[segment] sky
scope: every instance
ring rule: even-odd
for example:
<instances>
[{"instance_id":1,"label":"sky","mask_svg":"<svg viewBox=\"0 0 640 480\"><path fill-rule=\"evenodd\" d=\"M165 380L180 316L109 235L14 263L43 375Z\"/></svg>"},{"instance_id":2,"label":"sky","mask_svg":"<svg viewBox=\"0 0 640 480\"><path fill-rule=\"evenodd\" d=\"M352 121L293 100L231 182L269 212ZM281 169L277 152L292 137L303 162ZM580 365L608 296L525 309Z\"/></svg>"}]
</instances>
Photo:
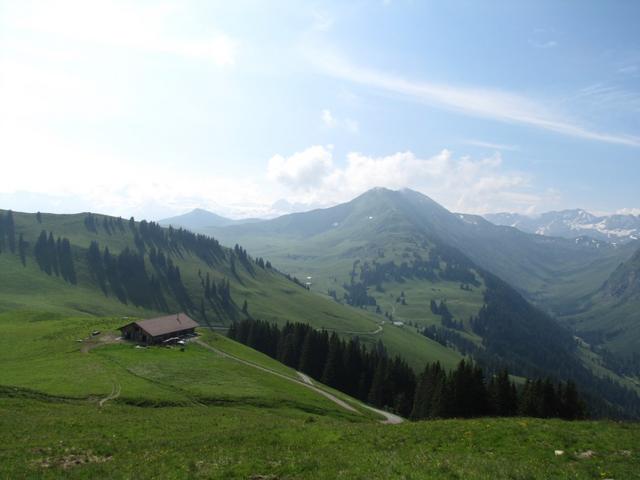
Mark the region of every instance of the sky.
<instances>
[{"instance_id":1,"label":"sky","mask_svg":"<svg viewBox=\"0 0 640 480\"><path fill-rule=\"evenodd\" d=\"M340 203L376 186L417 189L453 211L475 213L509 211L532 214L568 208L583 208L595 213L640 212L640 1L445 1L391 0L316 2L295 1L61 1L0 0L0 209L65 213L87 211L156 220L201 207L230 217L268 216Z\"/></svg>"}]
</instances>

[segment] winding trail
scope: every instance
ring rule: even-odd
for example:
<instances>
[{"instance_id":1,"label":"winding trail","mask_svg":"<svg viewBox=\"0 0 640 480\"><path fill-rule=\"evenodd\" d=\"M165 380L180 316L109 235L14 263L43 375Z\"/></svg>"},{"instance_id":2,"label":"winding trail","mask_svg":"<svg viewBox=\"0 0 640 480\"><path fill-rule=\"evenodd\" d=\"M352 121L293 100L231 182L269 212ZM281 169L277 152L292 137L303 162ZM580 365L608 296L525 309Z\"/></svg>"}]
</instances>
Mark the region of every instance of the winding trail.
<instances>
[{"instance_id":1,"label":"winding trail","mask_svg":"<svg viewBox=\"0 0 640 480\"><path fill-rule=\"evenodd\" d=\"M385 417L385 420L381 421L381 423L386 424L399 424L404 422L405 420L404 418L386 411L375 408L364 404L360 404L361 407L368 409L377 413Z\"/></svg>"},{"instance_id":2,"label":"winding trail","mask_svg":"<svg viewBox=\"0 0 640 480\"><path fill-rule=\"evenodd\" d=\"M377 413L386 419L380 422L386 424L399 424L404 422L404 418L386 411L375 408L361 403L360 406L364 408L368 409ZM310 385L314 385L312 379L307 375L301 372L297 371L296 373L298 374L302 381Z\"/></svg>"},{"instance_id":3,"label":"winding trail","mask_svg":"<svg viewBox=\"0 0 640 480\"><path fill-rule=\"evenodd\" d=\"M192 341L203 347L216 353L221 356L238 362L284 379L305 387L310 389L323 396L344 409L354 413L360 413L359 411L346 402L340 399L334 395L321 389L306 381L311 382L310 378L306 376L306 380L299 380L280 373L270 369L227 353L220 350L198 339Z\"/></svg>"},{"instance_id":4,"label":"winding trail","mask_svg":"<svg viewBox=\"0 0 640 480\"><path fill-rule=\"evenodd\" d=\"M329 332L333 332L346 334L353 335L377 335L383 331L383 327L384 321L374 330L370 331L350 331L342 330L327 328L320 328L317 330L325 330Z\"/></svg>"},{"instance_id":5,"label":"winding trail","mask_svg":"<svg viewBox=\"0 0 640 480\"><path fill-rule=\"evenodd\" d=\"M121 392L121 386L118 382L114 382L112 388L111 393L104 398L99 401L99 407L103 407L106 402L110 400L113 400L119 397Z\"/></svg>"}]
</instances>

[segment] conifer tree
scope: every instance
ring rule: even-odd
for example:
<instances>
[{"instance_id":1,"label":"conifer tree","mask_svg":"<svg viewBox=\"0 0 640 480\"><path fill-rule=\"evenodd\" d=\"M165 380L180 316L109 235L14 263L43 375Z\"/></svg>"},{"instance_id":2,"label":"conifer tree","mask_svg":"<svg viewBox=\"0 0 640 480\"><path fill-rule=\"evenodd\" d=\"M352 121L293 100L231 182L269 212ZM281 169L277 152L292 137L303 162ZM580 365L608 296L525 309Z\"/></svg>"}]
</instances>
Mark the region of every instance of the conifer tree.
<instances>
[{"instance_id":1,"label":"conifer tree","mask_svg":"<svg viewBox=\"0 0 640 480\"><path fill-rule=\"evenodd\" d=\"M5 231L7 238L7 244L9 249L11 253L15 253L16 245L15 229L15 225L12 211L8 209L5 219Z\"/></svg>"},{"instance_id":2,"label":"conifer tree","mask_svg":"<svg viewBox=\"0 0 640 480\"><path fill-rule=\"evenodd\" d=\"M326 362L321 380L324 384L335 387L339 384L340 378L340 372L342 364L342 346L339 338L335 332L333 332L329 341L329 348Z\"/></svg>"},{"instance_id":3,"label":"conifer tree","mask_svg":"<svg viewBox=\"0 0 640 480\"><path fill-rule=\"evenodd\" d=\"M386 356L380 356L377 362L368 396L368 401L375 406L381 407L385 406L385 383L387 375L387 360Z\"/></svg>"},{"instance_id":4,"label":"conifer tree","mask_svg":"<svg viewBox=\"0 0 640 480\"><path fill-rule=\"evenodd\" d=\"M59 276L59 270L58 257L56 247L56 243L52 232L50 232L47 241L47 254L49 258L50 263L52 272L57 276Z\"/></svg>"},{"instance_id":5,"label":"conifer tree","mask_svg":"<svg viewBox=\"0 0 640 480\"><path fill-rule=\"evenodd\" d=\"M5 226L4 215L1 211L0 214L0 252L1 254L5 247Z\"/></svg>"},{"instance_id":6,"label":"conifer tree","mask_svg":"<svg viewBox=\"0 0 640 480\"><path fill-rule=\"evenodd\" d=\"M34 255L40 269L49 275L52 273L51 258L50 259L48 244L46 231L42 230L34 247Z\"/></svg>"},{"instance_id":7,"label":"conifer tree","mask_svg":"<svg viewBox=\"0 0 640 480\"><path fill-rule=\"evenodd\" d=\"M19 254L21 262L23 266L26 266L26 258L27 242L24 240L22 232L19 236L18 246Z\"/></svg>"}]
</instances>

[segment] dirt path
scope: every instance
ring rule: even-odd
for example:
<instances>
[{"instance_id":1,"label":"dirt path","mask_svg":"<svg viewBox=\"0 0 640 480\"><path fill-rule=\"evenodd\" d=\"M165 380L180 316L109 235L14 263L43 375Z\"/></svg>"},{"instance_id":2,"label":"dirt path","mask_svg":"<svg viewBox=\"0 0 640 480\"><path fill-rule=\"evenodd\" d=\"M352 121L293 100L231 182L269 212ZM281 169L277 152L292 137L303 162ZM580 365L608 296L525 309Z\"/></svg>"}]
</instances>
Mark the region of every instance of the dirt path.
<instances>
[{"instance_id":1,"label":"dirt path","mask_svg":"<svg viewBox=\"0 0 640 480\"><path fill-rule=\"evenodd\" d=\"M106 333L93 337L89 337L83 340L80 349L82 353L87 353L93 349L101 346L110 344L121 343L122 341L121 337L117 334L113 333Z\"/></svg>"},{"instance_id":2,"label":"dirt path","mask_svg":"<svg viewBox=\"0 0 640 480\"><path fill-rule=\"evenodd\" d=\"M224 357L279 377L310 389L323 396L344 409L354 413L361 413L353 407L344 401L329 393L317 387L310 383L293 378L270 369L246 360L244 360L220 350L198 339L193 342ZM308 381L311 382L309 378L305 376Z\"/></svg>"},{"instance_id":3,"label":"dirt path","mask_svg":"<svg viewBox=\"0 0 640 480\"><path fill-rule=\"evenodd\" d=\"M310 385L313 385L313 383L310 377L307 375L299 371L296 372L303 382Z\"/></svg>"},{"instance_id":4,"label":"dirt path","mask_svg":"<svg viewBox=\"0 0 640 480\"><path fill-rule=\"evenodd\" d=\"M110 400L113 400L119 397L121 392L121 387L119 383L115 382L114 381L112 388L111 393L107 396L99 401L99 407L103 407L106 402Z\"/></svg>"},{"instance_id":5,"label":"dirt path","mask_svg":"<svg viewBox=\"0 0 640 480\"><path fill-rule=\"evenodd\" d=\"M323 330L325 330L329 332L333 332L346 334L353 335L376 335L382 332L383 330L383 326L381 326L385 323L383 321L375 330L369 331L347 331L327 328L323 328Z\"/></svg>"},{"instance_id":6,"label":"dirt path","mask_svg":"<svg viewBox=\"0 0 640 480\"><path fill-rule=\"evenodd\" d=\"M360 404L361 407L368 409L377 413L386 418L380 423L387 424L399 424L405 422L404 418L386 411L375 408L364 404ZM307 375L298 371L296 372L303 382L310 385L314 385L312 379Z\"/></svg>"},{"instance_id":7,"label":"dirt path","mask_svg":"<svg viewBox=\"0 0 640 480\"><path fill-rule=\"evenodd\" d=\"M381 421L381 423L386 424L398 424L402 423L406 420L399 416L383 410L377 409L373 407L363 404L361 404L361 407L368 409L377 413L385 417L385 421Z\"/></svg>"}]
</instances>

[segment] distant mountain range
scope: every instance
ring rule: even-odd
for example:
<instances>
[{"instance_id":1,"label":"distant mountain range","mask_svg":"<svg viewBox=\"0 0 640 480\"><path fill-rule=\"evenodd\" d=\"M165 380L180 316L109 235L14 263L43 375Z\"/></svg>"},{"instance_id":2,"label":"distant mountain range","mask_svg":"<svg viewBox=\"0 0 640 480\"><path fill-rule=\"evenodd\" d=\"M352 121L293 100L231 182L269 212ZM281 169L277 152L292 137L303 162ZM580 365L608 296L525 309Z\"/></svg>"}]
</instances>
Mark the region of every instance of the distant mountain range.
<instances>
[{"instance_id":1,"label":"distant mountain range","mask_svg":"<svg viewBox=\"0 0 640 480\"><path fill-rule=\"evenodd\" d=\"M236 220L224 217L212 212L197 208L189 212L181 215L168 218L159 221L158 223L163 226L167 226L180 227L191 230L198 230L210 227L218 227L256 222L261 221L258 219L246 219Z\"/></svg>"},{"instance_id":2,"label":"distant mountain range","mask_svg":"<svg viewBox=\"0 0 640 480\"><path fill-rule=\"evenodd\" d=\"M526 232L540 235L570 238L578 238L582 236L588 236L598 240L616 243L623 243L640 239L640 216L629 214L617 214L601 216L597 216L581 209L553 211L536 216L529 216L513 213L499 213L483 215L487 220L497 225L510 226Z\"/></svg>"}]
</instances>

